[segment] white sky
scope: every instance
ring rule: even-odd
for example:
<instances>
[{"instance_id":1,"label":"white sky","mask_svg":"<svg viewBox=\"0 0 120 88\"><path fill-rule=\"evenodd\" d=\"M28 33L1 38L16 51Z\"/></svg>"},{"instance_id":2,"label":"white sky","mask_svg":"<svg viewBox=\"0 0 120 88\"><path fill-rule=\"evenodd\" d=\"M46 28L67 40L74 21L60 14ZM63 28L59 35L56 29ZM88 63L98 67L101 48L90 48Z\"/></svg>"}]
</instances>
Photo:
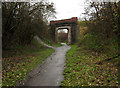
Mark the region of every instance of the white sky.
<instances>
[{"instance_id":1,"label":"white sky","mask_svg":"<svg viewBox=\"0 0 120 88\"><path fill-rule=\"evenodd\" d=\"M84 13L84 6L85 8L84 4L85 0L49 0L49 1L54 3L55 5L56 10L57 14L56 15L57 19L50 19L53 20L57 20L66 19L74 17L78 17L79 19L80 15L83 16L82 13Z\"/></svg>"},{"instance_id":2,"label":"white sky","mask_svg":"<svg viewBox=\"0 0 120 88\"><path fill-rule=\"evenodd\" d=\"M57 20L66 19L74 17L82 18L85 16L81 13L84 13L84 6L85 8L87 4L85 5L86 0L47 0L54 3L55 5L57 14L56 15L57 19L50 19L53 20ZM96 1L100 1L98 0L92 0L96 2ZM108 0L103 0L106 1L110 1ZM120 0L116 0L119 1L120 1ZM110 0L112 1L114 0Z\"/></svg>"},{"instance_id":3,"label":"white sky","mask_svg":"<svg viewBox=\"0 0 120 88\"><path fill-rule=\"evenodd\" d=\"M62 30L58 30L58 34L59 33L62 31L65 31L63 32L68 33L68 30L66 29L60 29Z\"/></svg>"}]
</instances>

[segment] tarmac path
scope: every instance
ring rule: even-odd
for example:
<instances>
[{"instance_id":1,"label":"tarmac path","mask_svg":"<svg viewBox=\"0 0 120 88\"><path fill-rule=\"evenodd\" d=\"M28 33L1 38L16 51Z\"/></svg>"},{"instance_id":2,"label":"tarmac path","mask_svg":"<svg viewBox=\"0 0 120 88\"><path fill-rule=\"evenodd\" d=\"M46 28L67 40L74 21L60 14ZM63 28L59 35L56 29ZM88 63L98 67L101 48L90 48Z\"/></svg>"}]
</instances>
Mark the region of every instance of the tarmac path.
<instances>
[{"instance_id":1,"label":"tarmac path","mask_svg":"<svg viewBox=\"0 0 120 88\"><path fill-rule=\"evenodd\" d=\"M67 44L62 43L63 46L59 47L55 47L49 46L42 42L39 38L39 37L36 36L37 40L41 43L47 47L55 49L55 52L44 61L43 62L43 63L39 65L27 75L25 79L18 85L21 86L60 86L62 80L63 82L64 78L64 77L62 73L63 73L65 62L65 57L66 53L70 48L70 46L65 45Z\"/></svg>"}]
</instances>

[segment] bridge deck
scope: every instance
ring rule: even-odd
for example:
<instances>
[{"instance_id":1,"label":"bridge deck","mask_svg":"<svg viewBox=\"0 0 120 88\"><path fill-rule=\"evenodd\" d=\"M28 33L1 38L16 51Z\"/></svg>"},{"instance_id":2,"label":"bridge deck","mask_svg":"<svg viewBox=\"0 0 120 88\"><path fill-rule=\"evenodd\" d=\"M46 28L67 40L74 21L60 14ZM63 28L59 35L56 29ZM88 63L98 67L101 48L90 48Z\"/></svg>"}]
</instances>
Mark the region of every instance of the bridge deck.
<instances>
[{"instance_id":1,"label":"bridge deck","mask_svg":"<svg viewBox=\"0 0 120 88\"><path fill-rule=\"evenodd\" d=\"M59 20L55 21L50 21L50 24L55 24L68 23L76 23L78 19L76 18L78 17L74 17L70 19Z\"/></svg>"}]
</instances>

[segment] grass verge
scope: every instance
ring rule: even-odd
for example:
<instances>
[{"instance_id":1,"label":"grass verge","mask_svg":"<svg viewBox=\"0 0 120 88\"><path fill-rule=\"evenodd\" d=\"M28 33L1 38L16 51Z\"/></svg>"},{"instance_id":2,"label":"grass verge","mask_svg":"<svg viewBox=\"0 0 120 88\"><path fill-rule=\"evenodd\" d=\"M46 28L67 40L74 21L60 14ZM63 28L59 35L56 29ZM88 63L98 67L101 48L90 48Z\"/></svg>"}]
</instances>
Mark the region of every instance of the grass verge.
<instances>
[{"instance_id":1,"label":"grass verge","mask_svg":"<svg viewBox=\"0 0 120 88\"><path fill-rule=\"evenodd\" d=\"M58 43L51 46L55 47L59 47L64 46L60 43Z\"/></svg>"},{"instance_id":2,"label":"grass verge","mask_svg":"<svg viewBox=\"0 0 120 88\"><path fill-rule=\"evenodd\" d=\"M54 52L54 50L49 48L44 47L43 45L39 44L37 40L34 40L32 44L33 45L23 46L25 47L21 46L13 48L15 49L13 50L7 51L6 56L6 58L3 58L2 61L3 66L1 67L3 68L2 73L2 86L16 86L16 83L20 82L26 75L26 74L36 67L37 65L42 63L42 61L43 61ZM14 50L16 50L17 51L16 54ZM12 55L14 52L15 54L16 55ZM4 55L5 57L5 52ZM11 54L12 56L10 56Z\"/></svg>"},{"instance_id":3,"label":"grass verge","mask_svg":"<svg viewBox=\"0 0 120 88\"><path fill-rule=\"evenodd\" d=\"M62 82L61 86L117 86L118 84L118 67L117 69L119 60L118 58L111 59L113 60L103 62L101 65L95 64L107 58L110 58L104 54L98 55L97 53L93 52L90 51L82 47L78 47L75 45L71 45L71 49L67 52L66 57L66 67L63 73L64 75L65 80L63 81Z\"/></svg>"}]
</instances>

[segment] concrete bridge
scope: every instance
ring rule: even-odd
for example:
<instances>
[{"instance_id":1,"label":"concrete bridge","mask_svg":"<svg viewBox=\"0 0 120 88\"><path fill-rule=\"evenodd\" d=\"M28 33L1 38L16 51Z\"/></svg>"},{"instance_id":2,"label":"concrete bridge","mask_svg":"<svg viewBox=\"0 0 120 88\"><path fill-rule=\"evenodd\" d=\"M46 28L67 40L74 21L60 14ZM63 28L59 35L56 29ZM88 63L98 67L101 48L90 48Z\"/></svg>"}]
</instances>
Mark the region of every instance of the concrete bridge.
<instances>
[{"instance_id":1,"label":"concrete bridge","mask_svg":"<svg viewBox=\"0 0 120 88\"><path fill-rule=\"evenodd\" d=\"M78 29L78 21L77 17L72 17L74 18L61 20L54 21L50 21L51 33L52 31L51 35L52 34L56 43L58 42L58 30L65 29L69 30L68 31L68 44L72 44L76 42L77 40L77 34L79 30Z\"/></svg>"}]
</instances>

